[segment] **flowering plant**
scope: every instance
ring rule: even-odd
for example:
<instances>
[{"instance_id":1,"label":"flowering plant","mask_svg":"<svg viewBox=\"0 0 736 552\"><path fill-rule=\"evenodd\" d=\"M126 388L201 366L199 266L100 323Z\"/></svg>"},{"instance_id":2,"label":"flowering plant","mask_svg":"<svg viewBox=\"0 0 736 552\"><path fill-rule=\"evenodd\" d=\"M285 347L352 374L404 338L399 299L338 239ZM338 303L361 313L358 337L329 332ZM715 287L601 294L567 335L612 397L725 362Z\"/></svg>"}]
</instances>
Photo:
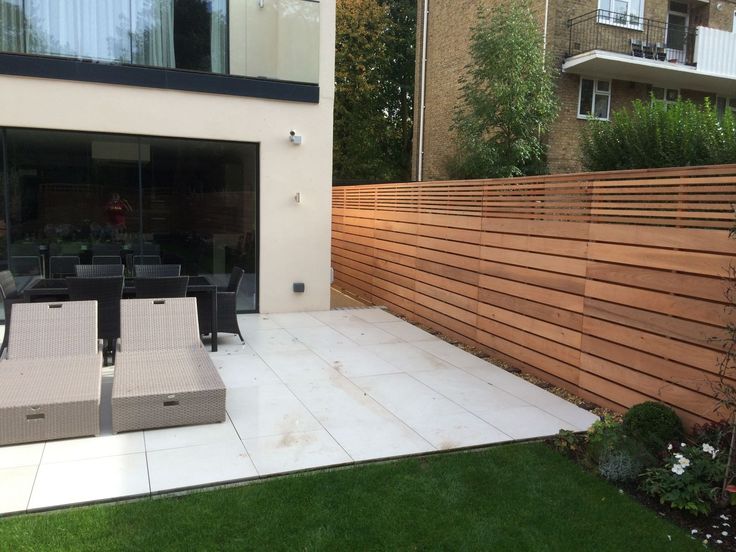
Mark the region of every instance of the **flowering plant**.
<instances>
[{"instance_id":1,"label":"flowering plant","mask_svg":"<svg viewBox=\"0 0 736 552\"><path fill-rule=\"evenodd\" d=\"M725 470L725 455L708 443L691 446L681 442L679 446L671 444L667 447L668 453L664 466L646 470L642 475L642 487L645 492L660 499L660 503L695 514L706 514L710 511L712 503L718 499L721 483Z\"/></svg>"}]
</instances>

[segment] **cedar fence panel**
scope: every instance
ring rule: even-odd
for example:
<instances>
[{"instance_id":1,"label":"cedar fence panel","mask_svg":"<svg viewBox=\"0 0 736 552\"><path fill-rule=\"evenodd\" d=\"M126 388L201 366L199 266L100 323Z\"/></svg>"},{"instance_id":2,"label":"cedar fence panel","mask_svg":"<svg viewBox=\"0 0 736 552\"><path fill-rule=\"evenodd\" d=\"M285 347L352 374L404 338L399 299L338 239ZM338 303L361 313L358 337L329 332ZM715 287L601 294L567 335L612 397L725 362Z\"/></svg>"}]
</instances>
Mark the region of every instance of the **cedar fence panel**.
<instances>
[{"instance_id":1,"label":"cedar fence panel","mask_svg":"<svg viewBox=\"0 0 736 552\"><path fill-rule=\"evenodd\" d=\"M333 188L332 262L337 286L493 355L601 405L623 410L642 400L655 399L671 404L688 424L719 419L713 389L723 352L727 312L724 279L736 254L736 240L729 238L736 202L736 165L606 172L490 180L346 186Z\"/></svg>"}]
</instances>

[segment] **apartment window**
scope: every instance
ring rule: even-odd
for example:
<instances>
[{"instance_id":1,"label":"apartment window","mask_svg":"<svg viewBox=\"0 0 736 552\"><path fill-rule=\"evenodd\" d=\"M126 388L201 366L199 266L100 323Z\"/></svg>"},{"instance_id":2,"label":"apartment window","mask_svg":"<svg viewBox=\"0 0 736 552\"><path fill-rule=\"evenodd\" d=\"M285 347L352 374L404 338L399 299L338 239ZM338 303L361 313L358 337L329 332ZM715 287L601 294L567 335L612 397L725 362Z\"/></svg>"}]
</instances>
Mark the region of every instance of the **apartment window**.
<instances>
[{"instance_id":1,"label":"apartment window","mask_svg":"<svg viewBox=\"0 0 736 552\"><path fill-rule=\"evenodd\" d=\"M662 102L668 107L676 102L680 96L680 91L677 89L672 89L660 87L653 87L652 90L652 102Z\"/></svg>"},{"instance_id":2,"label":"apartment window","mask_svg":"<svg viewBox=\"0 0 736 552\"><path fill-rule=\"evenodd\" d=\"M642 22L644 4L644 0L599 0L598 5L599 13L597 22L602 23L637 28L641 28Z\"/></svg>"},{"instance_id":3,"label":"apartment window","mask_svg":"<svg viewBox=\"0 0 736 552\"><path fill-rule=\"evenodd\" d=\"M609 118L611 90L611 81L603 80L581 78L580 83L578 110L578 118L591 118L605 120Z\"/></svg>"},{"instance_id":4,"label":"apartment window","mask_svg":"<svg viewBox=\"0 0 736 552\"><path fill-rule=\"evenodd\" d=\"M730 98L718 96L716 99L716 112L719 120L723 118L727 110L731 110L732 114L736 117L736 97L732 97Z\"/></svg>"}]
</instances>

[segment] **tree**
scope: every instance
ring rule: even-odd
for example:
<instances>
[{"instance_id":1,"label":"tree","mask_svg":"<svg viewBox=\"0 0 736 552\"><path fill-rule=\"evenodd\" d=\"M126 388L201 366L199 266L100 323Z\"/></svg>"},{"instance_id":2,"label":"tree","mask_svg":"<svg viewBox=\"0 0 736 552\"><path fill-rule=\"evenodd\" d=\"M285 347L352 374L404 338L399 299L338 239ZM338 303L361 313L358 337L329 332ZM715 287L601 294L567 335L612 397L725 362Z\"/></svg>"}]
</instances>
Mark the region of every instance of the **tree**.
<instances>
[{"instance_id":1,"label":"tree","mask_svg":"<svg viewBox=\"0 0 736 552\"><path fill-rule=\"evenodd\" d=\"M396 180L408 177L411 155L411 120L412 116L416 6L414 0L337 0L337 22L333 175L335 179Z\"/></svg>"},{"instance_id":2,"label":"tree","mask_svg":"<svg viewBox=\"0 0 736 552\"><path fill-rule=\"evenodd\" d=\"M467 72L461 79L461 101L455 110L453 128L456 134L457 151L448 164L449 173L456 178L506 177L545 172L546 148L541 140L557 113L557 104L554 89L554 70L544 54L543 34L527 0L505 0L489 10L479 8L476 26L472 29L470 47L471 63L466 67Z\"/></svg>"}]
</instances>

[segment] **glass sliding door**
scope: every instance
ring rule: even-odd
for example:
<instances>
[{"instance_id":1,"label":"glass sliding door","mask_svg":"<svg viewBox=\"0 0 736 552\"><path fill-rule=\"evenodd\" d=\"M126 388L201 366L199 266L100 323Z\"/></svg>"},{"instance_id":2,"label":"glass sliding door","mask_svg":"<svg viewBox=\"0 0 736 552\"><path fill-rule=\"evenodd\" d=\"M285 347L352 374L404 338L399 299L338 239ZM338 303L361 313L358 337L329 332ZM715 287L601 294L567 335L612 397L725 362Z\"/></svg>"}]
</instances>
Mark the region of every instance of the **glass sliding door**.
<instances>
[{"instance_id":1,"label":"glass sliding door","mask_svg":"<svg viewBox=\"0 0 736 552\"><path fill-rule=\"evenodd\" d=\"M240 289L238 309L243 311L257 310L257 228L258 146L254 144L24 129L1 129L4 142L0 143L0 162L3 192L0 196L0 259L13 270L21 285L38 274L47 273L49 257L56 255L78 255L82 263L93 263L95 256L116 257L129 266L135 255L158 255L162 262L182 265L182 274L208 276L219 285L226 286L232 267L242 267L246 274ZM5 196L10 220L5 225Z\"/></svg>"},{"instance_id":2,"label":"glass sliding door","mask_svg":"<svg viewBox=\"0 0 736 552\"><path fill-rule=\"evenodd\" d=\"M256 228L257 146L251 144L163 138L142 138L142 149L150 153L150 159L143 164L142 176L143 194L143 238L148 247L160 250L163 262L181 264L183 273L208 275L220 285L226 286L231 269L236 266L243 268L246 273L239 293L238 310L251 311L256 310Z\"/></svg>"},{"instance_id":3,"label":"glass sliding door","mask_svg":"<svg viewBox=\"0 0 736 552\"><path fill-rule=\"evenodd\" d=\"M8 171L7 192L9 200L10 266L17 278L23 279L47 272L49 256L58 255L79 256L82 263L92 263L95 256L118 256L122 264L126 250L130 252L139 235L138 174L138 139L133 137L18 129L7 129L6 144Z\"/></svg>"}]
</instances>

